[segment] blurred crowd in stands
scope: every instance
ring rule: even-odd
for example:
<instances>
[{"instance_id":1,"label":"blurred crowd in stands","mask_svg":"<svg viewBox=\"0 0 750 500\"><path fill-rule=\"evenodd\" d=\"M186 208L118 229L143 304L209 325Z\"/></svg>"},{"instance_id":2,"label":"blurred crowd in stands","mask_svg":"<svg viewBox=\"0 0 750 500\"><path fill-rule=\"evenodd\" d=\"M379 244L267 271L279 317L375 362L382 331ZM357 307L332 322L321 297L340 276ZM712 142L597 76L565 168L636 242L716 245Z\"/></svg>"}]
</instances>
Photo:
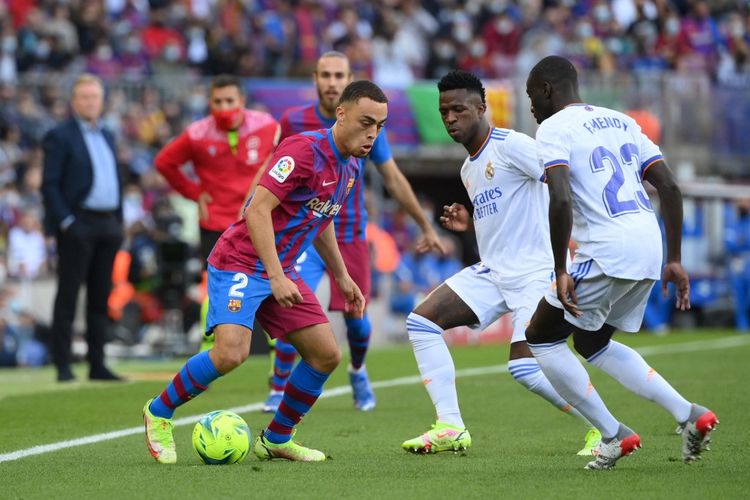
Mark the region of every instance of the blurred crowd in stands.
<instances>
[{"instance_id":1,"label":"blurred crowd in stands","mask_svg":"<svg viewBox=\"0 0 750 500\"><path fill-rule=\"evenodd\" d=\"M356 74L384 85L406 85L418 78L437 78L456 66L489 78L526 73L538 59L552 52L571 57L583 68L609 73L617 69L705 71L720 78L749 72L750 20L747 0L523 0L111 0L0 0L0 81L12 82L21 71L42 74L86 70L107 79L139 80L148 75L175 76L230 73L246 77L284 77L307 76L321 52L334 49L347 53Z\"/></svg>"},{"instance_id":2,"label":"blurred crowd in stands","mask_svg":"<svg viewBox=\"0 0 750 500\"><path fill-rule=\"evenodd\" d=\"M47 330L33 320L29 283L55 269L55 249L41 229L42 136L69 113L64 77L90 71L112 84L103 123L118 137L118 163L130 173L123 199L131 260L121 272L138 290L157 291L174 276L175 269L165 274L165 251L186 261L185 277L201 268L191 261L195 241L194 207L171 194L163 179L153 170L153 156L189 123L207 113L205 76L228 72L244 77L308 77L319 54L332 48L347 53L356 76L370 78L385 86L406 86L418 79L439 77L452 68L461 68L489 78L524 75L538 59L553 52L571 57L581 68L604 74L619 71L702 71L718 82L750 82L750 1L629 0L427 0L103 0L0 0L0 282L0 364L40 364ZM397 313L408 313L419 298L463 265L456 245L448 235L446 244L456 252L447 258L413 255L410 247L415 230L397 210L386 210L374 220L372 245L393 249L401 259L381 257L376 273L393 275L390 308ZM745 211L730 210L741 219L730 243L735 281L750 291L750 232ZM163 304L141 303L137 318L157 321ZM178 83L183 89L176 98L147 83L158 80ZM750 310L750 292L743 292L743 307ZM738 326L747 329L750 320L737 317ZM129 333L137 340L138 320ZM127 325L128 310L117 312ZM187 250L169 244L186 241ZM434 219L438 213L426 203ZM128 82L139 88L129 92Z\"/></svg>"}]
</instances>

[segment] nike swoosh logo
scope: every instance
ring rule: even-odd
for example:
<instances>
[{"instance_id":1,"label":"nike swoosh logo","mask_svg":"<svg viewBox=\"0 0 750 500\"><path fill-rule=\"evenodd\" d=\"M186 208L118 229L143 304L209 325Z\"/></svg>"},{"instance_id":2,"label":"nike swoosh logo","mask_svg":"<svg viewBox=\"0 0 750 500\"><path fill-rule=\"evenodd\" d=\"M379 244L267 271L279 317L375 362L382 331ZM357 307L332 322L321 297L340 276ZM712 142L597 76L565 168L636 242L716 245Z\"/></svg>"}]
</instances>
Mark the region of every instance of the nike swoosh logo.
<instances>
[{"instance_id":1,"label":"nike swoosh logo","mask_svg":"<svg viewBox=\"0 0 750 500\"><path fill-rule=\"evenodd\" d=\"M330 182L323 181L322 185L325 187L330 185L336 183L336 180L332 180L334 181L328 181Z\"/></svg>"}]
</instances>

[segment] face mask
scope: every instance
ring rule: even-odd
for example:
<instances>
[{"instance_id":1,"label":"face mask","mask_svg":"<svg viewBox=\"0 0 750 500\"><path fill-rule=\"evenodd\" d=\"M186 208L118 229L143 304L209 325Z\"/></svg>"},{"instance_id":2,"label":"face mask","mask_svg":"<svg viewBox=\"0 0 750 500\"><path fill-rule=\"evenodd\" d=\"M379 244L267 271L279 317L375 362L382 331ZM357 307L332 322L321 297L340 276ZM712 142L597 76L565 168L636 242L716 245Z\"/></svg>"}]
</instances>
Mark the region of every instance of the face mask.
<instances>
[{"instance_id":1,"label":"face mask","mask_svg":"<svg viewBox=\"0 0 750 500\"><path fill-rule=\"evenodd\" d=\"M742 22L733 22L731 26L730 27L730 33L732 37L737 38L742 38L745 34L745 28Z\"/></svg>"},{"instance_id":2,"label":"face mask","mask_svg":"<svg viewBox=\"0 0 750 500\"><path fill-rule=\"evenodd\" d=\"M589 38L594 35L593 34L593 30L592 26L588 23L582 23L578 26L577 30L579 37L583 39Z\"/></svg>"},{"instance_id":3,"label":"face mask","mask_svg":"<svg viewBox=\"0 0 750 500\"><path fill-rule=\"evenodd\" d=\"M496 0L492 2L491 1L489 6L488 7L489 11L494 14L498 14L504 10L507 6L508 3L507 0Z\"/></svg>"},{"instance_id":4,"label":"face mask","mask_svg":"<svg viewBox=\"0 0 750 500\"><path fill-rule=\"evenodd\" d=\"M605 5L598 5L594 10L593 14L596 20L601 23L607 23L610 19L610 13L609 8Z\"/></svg>"},{"instance_id":5,"label":"face mask","mask_svg":"<svg viewBox=\"0 0 750 500\"><path fill-rule=\"evenodd\" d=\"M465 24L461 24L455 26L453 33L454 37L457 41L461 43L465 43L469 41L472 35L472 31L470 27Z\"/></svg>"},{"instance_id":6,"label":"face mask","mask_svg":"<svg viewBox=\"0 0 750 500\"><path fill-rule=\"evenodd\" d=\"M216 110L211 112L218 128L225 131L236 130L235 123L239 122L239 117L243 115L243 111L240 107L228 110Z\"/></svg>"},{"instance_id":7,"label":"face mask","mask_svg":"<svg viewBox=\"0 0 750 500\"><path fill-rule=\"evenodd\" d=\"M102 60L110 60L113 56L113 52L112 47L104 45L106 46L101 46L97 49L96 53L98 58Z\"/></svg>"},{"instance_id":8,"label":"face mask","mask_svg":"<svg viewBox=\"0 0 750 500\"><path fill-rule=\"evenodd\" d=\"M674 18L670 18L666 23L665 28L667 33L671 35L674 35L678 33L680 28L680 24L679 20Z\"/></svg>"},{"instance_id":9,"label":"face mask","mask_svg":"<svg viewBox=\"0 0 750 500\"><path fill-rule=\"evenodd\" d=\"M442 59L448 59L452 58L455 54L455 50L451 43L441 43L435 47L435 51L438 56Z\"/></svg>"},{"instance_id":10,"label":"face mask","mask_svg":"<svg viewBox=\"0 0 750 500\"><path fill-rule=\"evenodd\" d=\"M36 54L40 59L44 59L48 57L51 51L50 44L46 41L41 41L37 46L36 50Z\"/></svg>"},{"instance_id":11,"label":"face mask","mask_svg":"<svg viewBox=\"0 0 750 500\"><path fill-rule=\"evenodd\" d=\"M163 53L165 61L172 62L177 62L180 58L181 54L180 49L177 45L171 44L164 49Z\"/></svg>"},{"instance_id":12,"label":"face mask","mask_svg":"<svg viewBox=\"0 0 750 500\"><path fill-rule=\"evenodd\" d=\"M470 52L472 56L476 58L483 57L486 53L486 48L484 42L479 41L471 44L470 48Z\"/></svg>"},{"instance_id":13,"label":"face mask","mask_svg":"<svg viewBox=\"0 0 750 500\"><path fill-rule=\"evenodd\" d=\"M514 25L513 21L507 18L508 17L503 17L496 22L496 29L499 34L507 35L513 31Z\"/></svg>"},{"instance_id":14,"label":"face mask","mask_svg":"<svg viewBox=\"0 0 750 500\"><path fill-rule=\"evenodd\" d=\"M133 206L142 206L142 201L143 203L142 197L140 194L136 193L134 194L129 194L125 195L124 200L125 203L130 205Z\"/></svg>"},{"instance_id":15,"label":"face mask","mask_svg":"<svg viewBox=\"0 0 750 500\"><path fill-rule=\"evenodd\" d=\"M15 38L13 37L7 37L2 40L2 49L4 52L11 53L16 51L17 46L17 42Z\"/></svg>"},{"instance_id":16,"label":"face mask","mask_svg":"<svg viewBox=\"0 0 750 500\"><path fill-rule=\"evenodd\" d=\"M130 38L125 42L124 47L125 52L133 54L140 52L141 48L141 42L136 38Z\"/></svg>"}]
</instances>

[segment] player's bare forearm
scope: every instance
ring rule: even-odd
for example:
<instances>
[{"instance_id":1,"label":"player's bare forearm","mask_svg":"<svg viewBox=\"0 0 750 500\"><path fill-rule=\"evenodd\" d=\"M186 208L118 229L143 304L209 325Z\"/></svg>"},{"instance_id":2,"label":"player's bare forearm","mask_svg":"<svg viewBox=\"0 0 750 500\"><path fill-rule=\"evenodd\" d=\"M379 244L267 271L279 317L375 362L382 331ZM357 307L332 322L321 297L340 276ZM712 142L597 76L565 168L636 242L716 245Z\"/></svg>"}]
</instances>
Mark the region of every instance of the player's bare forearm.
<instances>
[{"instance_id":1,"label":"player's bare forearm","mask_svg":"<svg viewBox=\"0 0 750 500\"><path fill-rule=\"evenodd\" d=\"M555 272L567 272L567 260L568 244L570 239L572 227L572 205L570 187L570 177L568 168L561 166L547 170L547 181L549 189L550 201L548 214L550 229L550 235L555 265Z\"/></svg>"},{"instance_id":2,"label":"player's bare forearm","mask_svg":"<svg viewBox=\"0 0 750 500\"><path fill-rule=\"evenodd\" d=\"M644 179L655 187L659 195L661 215L664 221L667 244L667 262L681 262L681 242L683 219L683 208L681 191L671 171L664 161L660 161L647 169Z\"/></svg>"},{"instance_id":3,"label":"player's bare forearm","mask_svg":"<svg viewBox=\"0 0 750 500\"><path fill-rule=\"evenodd\" d=\"M399 204L415 221L425 233L431 228L430 222L425 216L414 192L410 184L398 167L393 159L377 166L379 171L383 177L384 185L388 192Z\"/></svg>"},{"instance_id":4,"label":"player's bare forearm","mask_svg":"<svg viewBox=\"0 0 750 500\"><path fill-rule=\"evenodd\" d=\"M283 275L283 270L275 246L275 236L272 219L271 212L279 203L278 198L265 188L259 187L246 212L246 223L251 241L270 279Z\"/></svg>"},{"instance_id":5,"label":"player's bare forearm","mask_svg":"<svg viewBox=\"0 0 750 500\"><path fill-rule=\"evenodd\" d=\"M330 223L320 234L314 242L314 246L327 267L336 279L340 279L348 274L335 237L334 223Z\"/></svg>"}]
</instances>

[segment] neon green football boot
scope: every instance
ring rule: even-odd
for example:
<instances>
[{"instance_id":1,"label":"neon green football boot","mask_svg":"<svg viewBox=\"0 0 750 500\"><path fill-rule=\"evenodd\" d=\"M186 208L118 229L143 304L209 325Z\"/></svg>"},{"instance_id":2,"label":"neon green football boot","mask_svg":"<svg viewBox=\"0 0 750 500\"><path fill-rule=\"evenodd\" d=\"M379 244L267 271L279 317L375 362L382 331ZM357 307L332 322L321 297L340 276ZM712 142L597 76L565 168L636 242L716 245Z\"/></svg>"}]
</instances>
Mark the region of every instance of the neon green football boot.
<instances>
[{"instance_id":1,"label":"neon green football boot","mask_svg":"<svg viewBox=\"0 0 750 500\"><path fill-rule=\"evenodd\" d=\"M585 443L584 447L579 451L577 453L578 456L590 456L594 455L594 451L599 445L601 441L601 434L597 429L592 427L587 432L584 439Z\"/></svg>"},{"instance_id":2,"label":"neon green football boot","mask_svg":"<svg viewBox=\"0 0 750 500\"><path fill-rule=\"evenodd\" d=\"M173 423L171 419L158 417L154 416L149 409L150 404L153 399L150 399L145 405L143 409L143 415L146 434L146 441L149 452L157 462L164 464L176 464L176 447L172 432L173 428Z\"/></svg>"},{"instance_id":3,"label":"neon green football boot","mask_svg":"<svg viewBox=\"0 0 750 500\"><path fill-rule=\"evenodd\" d=\"M292 440L282 444L278 444L272 443L265 438L263 430L253 443L253 453L261 460L270 460L278 458L294 461L311 462L326 461L326 454L320 451L302 446Z\"/></svg>"},{"instance_id":4,"label":"neon green football boot","mask_svg":"<svg viewBox=\"0 0 750 500\"><path fill-rule=\"evenodd\" d=\"M414 453L436 453L446 451L452 451L455 453L468 450L472 443L470 434L467 429L438 421L430 427L432 428L420 436L406 441L401 445L404 450Z\"/></svg>"}]
</instances>

